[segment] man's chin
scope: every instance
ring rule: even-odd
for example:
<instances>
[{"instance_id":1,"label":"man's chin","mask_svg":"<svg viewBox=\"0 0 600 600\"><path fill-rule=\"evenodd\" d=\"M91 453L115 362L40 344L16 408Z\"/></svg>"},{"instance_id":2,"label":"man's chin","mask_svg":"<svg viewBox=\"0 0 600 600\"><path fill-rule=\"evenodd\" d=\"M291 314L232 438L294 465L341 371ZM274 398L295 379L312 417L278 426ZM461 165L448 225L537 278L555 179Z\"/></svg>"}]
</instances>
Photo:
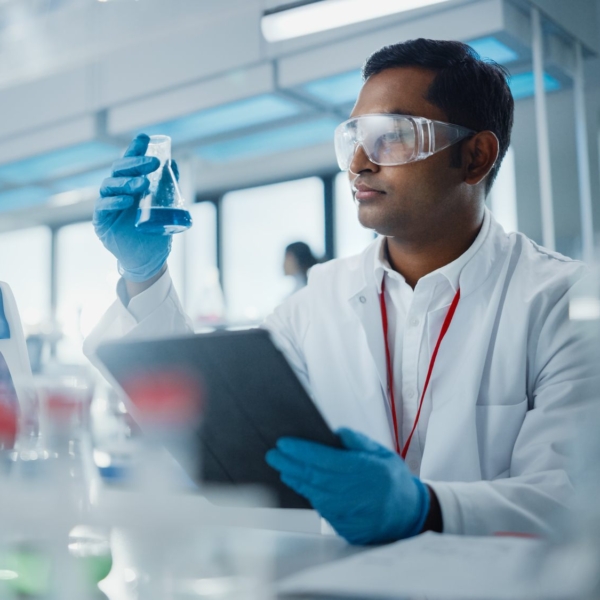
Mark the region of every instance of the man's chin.
<instances>
[{"instance_id":1,"label":"man's chin","mask_svg":"<svg viewBox=\"0 0 600 600\"><path fill-rule=\"evenodd\" d=\"M359 205L358 210L358 220L361 226L367 229L373 230L377 235L392 235L392 220L380 211L371 209L373 208L362 205Z\"/></svg>"}]
</instances>

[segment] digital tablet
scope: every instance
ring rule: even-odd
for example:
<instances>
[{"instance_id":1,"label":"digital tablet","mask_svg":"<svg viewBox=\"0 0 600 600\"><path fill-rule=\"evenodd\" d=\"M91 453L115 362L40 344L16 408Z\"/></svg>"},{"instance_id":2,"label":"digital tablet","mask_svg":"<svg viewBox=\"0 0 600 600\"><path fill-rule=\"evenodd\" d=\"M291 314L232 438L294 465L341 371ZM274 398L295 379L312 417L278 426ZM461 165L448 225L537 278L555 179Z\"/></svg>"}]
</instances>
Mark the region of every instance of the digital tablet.
<instances>
[{"instance_id":1,"label":"digital tablet","mask_svg":"<svg viewBox=\"0 0 600 600\"><path fill-rule=\"evenodd\" d=\"M152 403L160 396L167 396L177 412L187 414L187 426L193 430L193 439L197 445L166 444L169 450L193 479L222 484L258 484L266 486L274 492L282 508L311 508L310 503L281 482L278 473L265 463L265 453L274 446L281 436L295 436L339 448L343 445L326 423L281 352L274 345L268 332L262 328L237 331L223 331L156 340L106 342L97 349L97 356L129 398L131 413L135 419L138 400ZM195 461L193 454L199 454L201 461ZM188 405L191 400L197 409Z\"/></svg>"}]
</instances>

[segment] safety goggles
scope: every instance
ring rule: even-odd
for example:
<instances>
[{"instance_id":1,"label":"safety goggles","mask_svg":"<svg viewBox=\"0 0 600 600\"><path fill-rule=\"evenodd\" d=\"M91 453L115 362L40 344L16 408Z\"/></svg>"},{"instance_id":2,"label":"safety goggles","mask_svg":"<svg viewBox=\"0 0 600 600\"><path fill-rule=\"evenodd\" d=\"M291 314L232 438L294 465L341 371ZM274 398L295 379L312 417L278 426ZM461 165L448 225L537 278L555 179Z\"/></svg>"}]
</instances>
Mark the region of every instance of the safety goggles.
<instances>
[{"instance_id":1,"label":"safety goggles","mask_svg":"<svg viewBox=\"0 0 600 600\"><path fill-rule=\"evenodd\" d=\"M340 169L345 172L349 169L357 148L360 145L372 163L382 166L394 166L422 160L476 133L464 127L426 118L395 114L369 114L350 119L340 124L336 129L334 134L336 155Z\"/></svg>"}]
</instances>

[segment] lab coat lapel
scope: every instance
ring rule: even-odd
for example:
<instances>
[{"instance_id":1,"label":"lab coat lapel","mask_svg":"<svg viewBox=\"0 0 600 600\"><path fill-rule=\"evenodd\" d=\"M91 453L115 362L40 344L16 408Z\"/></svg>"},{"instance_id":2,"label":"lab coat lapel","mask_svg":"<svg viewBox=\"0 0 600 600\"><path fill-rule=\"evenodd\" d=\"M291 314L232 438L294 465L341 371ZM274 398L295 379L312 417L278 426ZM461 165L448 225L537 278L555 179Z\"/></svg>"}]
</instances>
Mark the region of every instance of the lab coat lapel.
<instances>
[{"instance_id":1,"label":"lab coat lapel","mask_svg":"<svg viewBox=\"0 0 600 600\"><path fill-rule=\"evenodd\" d=\"M499 276L498 270L502 265L502 257L507 245L505 233L491 216L490 230L483 245L463 269L460 275L461 298L450 328L442 343L430 385L430 398L432 405L420 475L425 479L445 481L478 481L482 476L477 428L477 402L480 391L481 377L488 350L487 343L490 337L485 324L491 321L484 316L491 302L494 285L483 285L488 281L497 281ZM429 346L435 343L447 307L441 307L429 314Z\"/></svg>"},{"instance_id":2,"label":"lab coat lapel","mask_svg":"<svg viewBox=\"0 0 600 600\"><path fill-rule=\"evenodd\" d=\"M354 274L355 279L349 299L350 304L358 318L364 332L367 344L378 374L384 398L387 398L387 372L382 320L379 302L379 296L374 271L374 265L375 255L379 250L381 239L379 239L364 253L361 269Z\"/></svg>"},{"instance_id":3,"label":"lab coat lapel","mask_svg":"<svg viewBox=\"0 0 600 600\"><path fill-rule=\"evenodd\" d=\"M383 392L387 393L387 382L386 361L381 316L379 305L379 298L376 289L374 287L362 289L355 297L350 299L350 303L358 318L364 331L367 344L376 367Z\"/></svg>"}]
</instances>

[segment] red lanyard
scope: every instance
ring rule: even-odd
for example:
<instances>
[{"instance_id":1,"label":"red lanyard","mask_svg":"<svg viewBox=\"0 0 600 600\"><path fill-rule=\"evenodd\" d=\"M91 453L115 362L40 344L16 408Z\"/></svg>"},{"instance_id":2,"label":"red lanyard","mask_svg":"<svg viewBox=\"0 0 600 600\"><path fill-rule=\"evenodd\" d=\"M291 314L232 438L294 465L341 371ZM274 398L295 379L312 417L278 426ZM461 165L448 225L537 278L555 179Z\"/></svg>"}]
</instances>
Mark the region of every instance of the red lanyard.
<instances>
[{"instance_id":1,"label":"red lanyard","mask_svg":"<svg viewBox=\"0 0 600 600\"><path fill-rule=\"evenodd\" d=\"M425 395L428 387L440 345L452 321L457 306L460 299L460 289L458 289L450 306L445 318L431 358L423 390L421 395L415 420L409 436L400 452L400 447L396 409L394 397L394 384L388 336L388 319L385 298L385 275L382 282L380 297L380 301L386 358L387 375L389 390L389 399L391 408L395 438L396 450L404 460L405 459L414 433L418 424Z\"/></svg>"}]
</instances>

